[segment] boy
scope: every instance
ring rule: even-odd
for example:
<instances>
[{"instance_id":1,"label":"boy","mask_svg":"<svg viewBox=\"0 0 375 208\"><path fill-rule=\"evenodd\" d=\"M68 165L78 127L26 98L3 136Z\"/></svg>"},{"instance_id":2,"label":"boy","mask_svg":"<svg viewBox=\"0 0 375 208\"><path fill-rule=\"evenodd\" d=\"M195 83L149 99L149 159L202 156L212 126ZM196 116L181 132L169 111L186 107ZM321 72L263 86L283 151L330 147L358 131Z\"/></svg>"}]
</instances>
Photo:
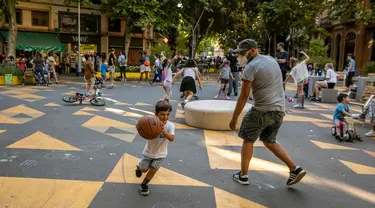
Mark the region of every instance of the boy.
<instances>
[{"instance_id":1,"label":"boy","mask_svg":"<svg viewBox=\"0 0 375 208\"><path fill-rule=\"evenodd\" d=\"M107 61L104 59L103 63L101 65L101 75L103 80L103 84L106 80L106 73L108 70Z\"/></svg>"},{"instance_id":2,"label":"boy","mask_svg":"<svg viewBox=\"0 0 375 208\"><path fill-rule=\"evenodd\" d=\"M348 95L343 93L340 93L337 98L337 99L339 103L336 107L334 114L333 120L336 126L336 130L337 134L335 137L337 140L342 141L343 141L343 137L342 139L343 133L340 129L340 122L343 121L344 121L344 117L349 117L356 118L359 116L350 114L350 110L348 104L350 103Z\"/></svg>"},{"instance_id":3,"label":"boy","mask_svg":"<svg viewBox=\"0 0 375 208\"><path fill-rule=\"evenodd\" d=\"M163 123L164 127L162 132L160 136L153 140L148 140L143 151L143 157L140 162L135 171L136 177L140 178L142 175L142 173L147 173L142 183L141 182L140 193L141 195L146 196L149 194L148 184L154 176L161 166L164 159L167 155L167 150L168 142L173 142L175 138L175 129L173 124L169 121L169 116L172 109L171 105L165 101L159 101L155 107L155 114Z\"/></svg>"}]
</instances>

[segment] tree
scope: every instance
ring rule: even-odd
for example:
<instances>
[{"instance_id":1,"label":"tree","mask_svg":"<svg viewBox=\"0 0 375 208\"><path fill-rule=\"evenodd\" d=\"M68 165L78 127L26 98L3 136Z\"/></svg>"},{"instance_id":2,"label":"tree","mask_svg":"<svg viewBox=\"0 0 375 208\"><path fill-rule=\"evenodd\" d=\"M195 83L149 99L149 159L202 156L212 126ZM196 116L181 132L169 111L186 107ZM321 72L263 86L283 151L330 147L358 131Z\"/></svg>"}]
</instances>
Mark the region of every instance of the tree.
<instances>
[{"instance_id":1,"label":"tree","mask_svg":"<svg viewBox=\"0 0 375 208\"><path fill-rule=\"evenodd\" d=\"M7 56L12 55L10 56L16 57L16 44L17 32L16 13L15 4L16 6L16 0L1 0L0 3L0 14L4 14L8 18L9 26L8 40L7 47Z\"/></svg>"},{"instance_id":2,"label":"tree","mask_svg":"<svg viewBox=\"0 0 375 208\"><path fill-rule=\"evenodd\" d=\"M327 63L331 63L335 64L335 62L331 59L327 57L328 46L324 46L324 41L320 39L316 38L312 38L309 43L308 54L310 57L310 63L315 63L322 67Z\"/></svg>"}]
</instances>

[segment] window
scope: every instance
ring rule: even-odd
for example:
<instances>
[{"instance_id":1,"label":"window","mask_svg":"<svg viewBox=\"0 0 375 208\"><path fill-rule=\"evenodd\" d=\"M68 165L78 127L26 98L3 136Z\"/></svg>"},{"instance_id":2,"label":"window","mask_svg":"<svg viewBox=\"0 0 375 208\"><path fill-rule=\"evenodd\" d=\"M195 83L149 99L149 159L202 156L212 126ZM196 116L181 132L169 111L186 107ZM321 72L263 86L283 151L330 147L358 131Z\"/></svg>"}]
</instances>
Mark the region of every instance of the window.
<instances>
[{"instance_id":1,"label":"window","mask_svg":"<svg viewBox=\"0 0 375 208\"><path fill-rule=\"evenodd\" d=\"M32 25L35 26L44 26L48 27L49 25L49 12L32 11Z\"/></svg>"},{"instance_id":2,"label":"window","mask_svg":"<svg viewBox=\"0 0 375 208\"><path fill-rule=\"evenodd\" d=\"M22 10L20 9L16 9L16 24L21 25L22 25ZM8 25L9 22L9 19L7 15L5 15L5 21Z\"/></svg>"},{"instance_id":3,"label":"window","mask_svg":"<svg viewBox=\"0 0 375 208\"><path fill-rule=\"evenodd\" d=\"M114 19L108 18L108 30L111 32L121 32L121 19Z\"/></svg>"},{"instance_id":4,"label":"window","mask_svg":"<svg viewBox=\"0 0 375 208\"><path fill-rule=\"evenodd\" d=\"M75 13L66 13L60 12L59 15L59 23L60 31L64 32L75 33L78 31L78 15ZM98 34L100 29L100 16L96 15L93 15L81 14L81 25L80 23L81 32L87 34L94 33Z\"/></svg>"}]
</instances>

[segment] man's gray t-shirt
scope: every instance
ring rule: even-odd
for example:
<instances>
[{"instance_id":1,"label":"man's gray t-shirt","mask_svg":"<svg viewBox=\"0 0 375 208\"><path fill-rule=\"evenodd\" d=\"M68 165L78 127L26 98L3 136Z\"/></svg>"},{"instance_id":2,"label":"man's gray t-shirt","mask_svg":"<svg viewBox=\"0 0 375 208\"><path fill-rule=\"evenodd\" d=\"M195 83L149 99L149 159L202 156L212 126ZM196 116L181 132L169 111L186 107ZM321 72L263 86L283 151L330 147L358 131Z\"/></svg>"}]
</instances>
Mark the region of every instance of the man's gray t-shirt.
<instances>
[{"instance_id":1,"label":"man's gray t-shirt","mask_svg":"<svg viewBox=\"0 0 375 208\"><path fill-rule=\"evenodd\" d=\"M258 55L251 61L246 65L242 78L243 80L252 81L252 90L254 103L253 107L257 110L262 111L285 111L285 96L283 88L282 74L279 65L274 58L270 57L271 56Z\"/></svg>"}]
</instances>

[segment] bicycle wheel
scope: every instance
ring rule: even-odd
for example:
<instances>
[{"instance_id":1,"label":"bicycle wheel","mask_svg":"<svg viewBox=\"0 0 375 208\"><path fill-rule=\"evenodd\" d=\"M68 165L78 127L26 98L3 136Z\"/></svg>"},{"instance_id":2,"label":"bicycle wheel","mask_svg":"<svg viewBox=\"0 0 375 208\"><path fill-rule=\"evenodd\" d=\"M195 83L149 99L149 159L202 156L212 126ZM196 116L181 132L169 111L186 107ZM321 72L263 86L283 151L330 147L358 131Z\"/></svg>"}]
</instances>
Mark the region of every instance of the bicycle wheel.
<instances>
[{"instance_id":1,"label":"bicycle wheel","mask_svg":"<svg viewBox=\"0 0 375 208\"><path fill-rule=\"evenodd\" d=\"M76 96L65 96L61 99L65 102L70 103L74 103L78 101L80 99Z\"/></svg>"},{"instance_id":2,"label":"bicycle wheel","mask_svg":"<svg viewBox=\"0 0 375 208\"><path fill-rule=\"evenodd\" d=\"M97 106L104 106L105 105L105 101L99 98L93 98L95 99L91 99L90 102L92 105Z\"/></svg>"}]
</instances>

